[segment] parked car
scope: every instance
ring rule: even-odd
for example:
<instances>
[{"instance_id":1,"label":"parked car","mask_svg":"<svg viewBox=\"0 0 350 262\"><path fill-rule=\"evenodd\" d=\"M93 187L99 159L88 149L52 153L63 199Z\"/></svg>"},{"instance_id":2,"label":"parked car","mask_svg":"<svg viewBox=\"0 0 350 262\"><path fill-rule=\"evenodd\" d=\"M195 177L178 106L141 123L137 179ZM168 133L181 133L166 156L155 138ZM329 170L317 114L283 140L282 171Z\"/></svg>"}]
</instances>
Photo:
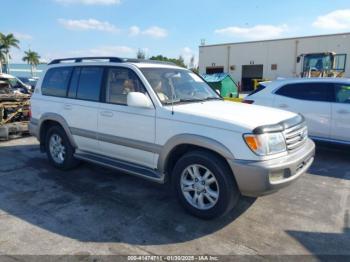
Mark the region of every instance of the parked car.
<instances>
[{"instance_id":1,"label":"parked car","mask_svg":"<svg viewBox=\"0 0 350 262\"><path fill-rule=\"evenodd\" d=\"M32 87L31 88L31 91L34 91L36 83L37 83L38 79L39 78L31 77L18 77L18 79L22 81L22 82L28 86Z\"/></svg>"},{"instance_id":2,"label":"parked car","mask_svg":"<svg viewBox=\"0 0 350 262\"><path fill-rule=\"evenodd\" d=\"M307 136L307 129L303 117L294 113L275 109L238 103L226 102L197 75L186 69L170 64L151 61L101 57L89 58L57 59L51 62L45 72L44 76L38 83L31 100L32 116L30 124L31 133L39 139L41 150L46 153L51 164L60 169L66 170L77 166L80 160L87 161L118 170L160 183L171 182L180 201L187 211L199 217L208 219L222 215L229 211L236 205L240 195L259 196L274 192L290 184L307 171L314 159L315 145Z\"/></svg>"},{"instance_id":3,"label":"parked car","mask_svg":"<svg viewBox=\"0 0 350 262\"><path fill-rule=\"evenodd\" d=\"M310 136L316 140L345 144L350 144L350 79L334 78L316 78L311 79L294 79L280 80L261 84L258 89L245 98L245 103L251 103L278 108L301 114L305 116L309 131Z\"/></svg>"},{"instance_id":4,"label":"parked car","mask_svg":"<svg viewBox=\"0 0 350 262\"><path fill-rule=\"evenodd\" d=\"M25 84L20 80L14 76L7 74L2 73L4 74L0 74L0 81L2 81L6 82L10 85L12 89L16 90L24 94L30 94L32 89L30 85Z\"/></svg>"}]
</instances>

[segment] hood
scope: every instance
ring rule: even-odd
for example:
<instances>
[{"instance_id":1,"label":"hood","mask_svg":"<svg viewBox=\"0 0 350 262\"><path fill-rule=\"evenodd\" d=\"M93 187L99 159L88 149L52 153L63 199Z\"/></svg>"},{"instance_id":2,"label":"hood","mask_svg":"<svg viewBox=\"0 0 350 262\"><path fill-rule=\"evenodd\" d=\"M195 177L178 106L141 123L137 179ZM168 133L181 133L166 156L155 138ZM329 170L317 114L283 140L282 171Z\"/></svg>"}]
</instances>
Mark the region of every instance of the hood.
<instances>
[{"instance_id":1,"label":"hood","mask_svg":"<svg viewBox=\"0 0 350 262\"><path fill-rule=\"evenodd\" d=\"M183 114L187 115L187 119L192 122L199 124L214 126L220 128L228 129L242 132L242 130L250 131L260 126L265 125L276 124L282 121L295 117L295 113L290 112L273 108L255 105L251 105L242 103L226 101L209 101L205 102L174 105L175 118L177 114ZM210 122L207 120L210 119Z\"/></svg>"}]
</instances>

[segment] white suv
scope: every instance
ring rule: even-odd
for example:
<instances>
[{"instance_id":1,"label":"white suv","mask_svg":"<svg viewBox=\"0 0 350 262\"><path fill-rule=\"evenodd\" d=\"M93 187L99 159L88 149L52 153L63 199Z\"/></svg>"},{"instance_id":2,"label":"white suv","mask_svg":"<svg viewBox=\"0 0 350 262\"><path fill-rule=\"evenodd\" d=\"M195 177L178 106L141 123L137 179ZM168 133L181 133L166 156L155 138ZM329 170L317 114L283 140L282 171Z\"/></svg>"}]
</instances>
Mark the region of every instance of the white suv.
<instances>
[{"instance_id":1,"label":"white suv","mask_svg":"<svg viewBox=\"0 0 350 262\"><path fill-rule=\"evenodd\" d=\"M107 57L60 59L50 62L43 79L39 81L31 100L32 106L32 116L30 124L31 133L38 138L42 151L47 153L49 161L57 168L68 169L77 166L79 160L84 160L145 178L160 183L171 182L182 205L191 213L202 218L213 218L224 214L235 206L241 194L255 197L273 192L289 184L305 172L313 162L315 149L314 143L307 137L307 129L303 117L294 113L263 107L225 101L198 76L190 71L173 65L150 61L145 61Z\"/></svg>"},{"instance_id":2,"label":"white suv","mask_svg":"<svg viewBox=\"0 0 350 262\"><path fill-rule=\"evenodd\" d=\"M278 108L301 114L305 117L309 131L309 136L316 140L350 145L350 80L342 78L303 78L301 79L288 79L262 83L259 88L245 98L245 102L257 105L269 106Z\"/></svg>"}]
</instances>

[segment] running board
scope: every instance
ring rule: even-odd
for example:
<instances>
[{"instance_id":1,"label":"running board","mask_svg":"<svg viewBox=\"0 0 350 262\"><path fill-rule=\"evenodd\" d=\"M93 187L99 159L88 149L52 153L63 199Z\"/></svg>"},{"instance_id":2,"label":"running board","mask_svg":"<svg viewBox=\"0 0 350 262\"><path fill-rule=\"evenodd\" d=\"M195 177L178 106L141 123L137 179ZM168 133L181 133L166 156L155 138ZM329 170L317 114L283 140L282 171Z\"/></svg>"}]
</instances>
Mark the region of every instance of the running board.
<instances>
[{"instance_id":1,"label":"running board","mask_svg":"<svg viewBox=\"0 0 350 262\"><path fill-rule=\"evenodd\" d=\"M121 160L114 159L109 157L103 156L97 154L85 152L77 150L73 157L77 158L77 159L89 162L109 168L124 172L133 175L138 176L151 181L159 183L164 183L164 175L160 174L160 173L153 169Z\"/></svg>"}]
</instances>

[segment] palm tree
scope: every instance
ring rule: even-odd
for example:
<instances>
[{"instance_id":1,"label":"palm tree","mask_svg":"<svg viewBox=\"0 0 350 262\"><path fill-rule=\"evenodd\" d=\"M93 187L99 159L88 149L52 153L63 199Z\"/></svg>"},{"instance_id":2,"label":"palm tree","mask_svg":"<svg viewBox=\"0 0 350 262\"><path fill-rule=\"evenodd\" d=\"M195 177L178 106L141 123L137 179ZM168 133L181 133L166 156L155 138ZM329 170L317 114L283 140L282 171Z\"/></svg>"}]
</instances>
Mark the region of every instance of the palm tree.
<instances>
[{"instance_id":1,"label":"palm tree","mask_svg":"<svg viewBox=\"0 0 350 262\"><path fill-rule=\"evenodd\" d=\"M34 75L34 70L36 66L40 63L39 61L40 57L38 53L30 50L30 49L27 51L25 51L25 55L22 59L23 61L29 63L27 64L31 65L31 72L32 78Z\"/></svg>"},{"instance_id":2,"label":"palm tree","mask_svg":"<svg viewBox=\"0 0 350 262\"><path fill-rule=\"evenodd\" d=\"M9 72L9 66L10 54L10 50L13 46L14 47L19 49L19 40L15 38L15 37L12 33L5 35L1 33L0 34L0 48L4 54L5 58L4 61L5 59L6 70L8 74Z\"/></svg>"},{"instance_id":3,"label":"palm tree","mask_svg":"<svg viewBox=\"0 0 350 262\"><path fill-rule=\"evenodd\" d=\"M5 55L2 49L1 50L1 45L0 47L0 74L2 74L2 70L3 68L2 69L4 62L5 64Z\"/></svg>"}]
</instances>

